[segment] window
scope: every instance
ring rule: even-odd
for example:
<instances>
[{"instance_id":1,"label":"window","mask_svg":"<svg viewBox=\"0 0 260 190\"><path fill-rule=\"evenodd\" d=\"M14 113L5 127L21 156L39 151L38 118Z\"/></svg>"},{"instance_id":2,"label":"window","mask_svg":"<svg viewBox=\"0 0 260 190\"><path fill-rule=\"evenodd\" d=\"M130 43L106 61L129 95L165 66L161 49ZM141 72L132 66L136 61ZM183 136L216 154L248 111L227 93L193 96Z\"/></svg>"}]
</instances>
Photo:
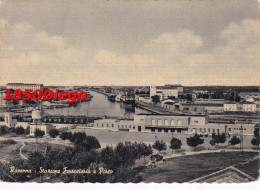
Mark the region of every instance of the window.
<instances>
[{"instance_id":1,"label":"window","mask_svg":"<svg viewBox=\"0 0 260 190\"><path fill-rule=\"evenodd\" d=\"M231 131L231 128L229 128L229 131Z\"/></svg>"},{"instance_id":2,"label":"window","mask_svg":"<svg viewBox=\"0 0 260 190\"><path fill-rule=\"evenodd\" d=\"M109 124L107 124L107 127L109 127Z\"/></svg>"},{"instance_id":3,"label":"window","mask_svg":"<svg viewBox=\"0 0 260 190\"><path fill-rule=\"evenodd\" d=\"M112 124L112 127L114 127L114 124Z\"/></svg>"},{"instance_id":4,"label":"window","mask_svg":"<svg viewBox=\"0 0 260 190\"><path fill-rule=\"evenodd\" d=\"M150 130L153 132L155 132L155 129L153 128Z\"/></svg>"},{"instance_id":5,"label":"window","mask_svg":"<svg viewBox=\"0 0 260 190\"><path fill-rule=\"evenodd\" d=\"M156 123L154 119L152 121L152 125L156 125Z\"/></svg>"},{"instance_id":6,"label":"window","mask_svg":"<svg viewBox=\"0 0 260 190\"><path fill-rule=\"evenodd\" d=\"M99 125L99 123L97 123L97 128Z\"/></svg>"},{"instance_id":7,"label":"window","mask_svg":"<svg viewBox=\"0 0 260 190\"><path fill-rule=\"evenodd\" d=\"M102 122L102 127L104 127L103 123Z\"/></svg>"},{"instance_id":8,"label":"window","mask_svg":"<svg viewBox=\"0 0 260 190\"><path fill-rule=\"evenodd\" d=\"M159 129L158 128L158 132L161 132L163 130Z\"/></svg>"},{"instance_id":9,"label":"window","mask_svg":"<svg viewBox=\"0 0 260 190\"><path fill-rule=\"evenodd\" d=\"M162 120L159 119L158 121L158 125L160 125L161 126L162 124Z\"/></svg>"},{"instance_id":10,"label":"window","mask_svg":"<svg viewBox=\"0 0 260 190\"><path fill-rule=\"evenodd\" d=\"M194 123L198 123L198 121L194 121Z\"/></svg>"},{"instance_id":11,"label":"window","mask_svg":"<svg viewBox=\"0 0 260 190\"><path fill-rule=\"evenodd\" d=\"M175 121L173 120L171 120L171 126L175 126Z\"/></svg>"},{"instance_id":12,"label":"window","mask_svg":"<svg viewBox=\"0 0 260 190\"><path fill-rule=\"evenodd\" d=\"M177 123L178 126L181 126L182 124L181 120L178 120Z\"/></svg>"},{"instance_id":13,"label":"window","mask_svg":"<svg viewBox=\"0 0 260 190\"><path fill-rule=\"evenodd\" d=\"M131 129L131 125L129 125L129 129Z\"/></svg>"},{"instance_id":14,"label":"window","mask_svg":"<svg viewBox=\"0 0 260 190\"><path fill-rule=\"evenodd\" d=\"M219 133L219 129L217 129L218 134Z\"/></svg>"},{"instance_id":15,"label":"window","mask_svg":"<svg viewBox=\"0 0 260 190\"><path fill-rule=\"evenodd\" d=\"M168 120L165 120L164 122L165 126L168 126L169 124Z\"/></svg>"},{"instance_id":16,"label":"window","mask_svg":"<svg viewBox=\"0 0 260 190\"><path fill-rule=\"evenodd\" d=\"M213 129L213 134L215 131L215 129Z\"/></svg>"},{"instance_id":17,"label":"window","mask_svg":"<svg viewBox=\"0 0 260 190\"><path fill-rule=\"evenodd\" d=\"M135 126L133 126L133 129L135 129Z\"/></svg>"},{"instance_id":18,"label":"window","mask_svg":"<svg viewBox=\"0 0 260 190\"><path fill-rule=\"evenodd\" d=\"M210 132L210 128L208 128L208 132Z\"/></svg>"}]
</instances>

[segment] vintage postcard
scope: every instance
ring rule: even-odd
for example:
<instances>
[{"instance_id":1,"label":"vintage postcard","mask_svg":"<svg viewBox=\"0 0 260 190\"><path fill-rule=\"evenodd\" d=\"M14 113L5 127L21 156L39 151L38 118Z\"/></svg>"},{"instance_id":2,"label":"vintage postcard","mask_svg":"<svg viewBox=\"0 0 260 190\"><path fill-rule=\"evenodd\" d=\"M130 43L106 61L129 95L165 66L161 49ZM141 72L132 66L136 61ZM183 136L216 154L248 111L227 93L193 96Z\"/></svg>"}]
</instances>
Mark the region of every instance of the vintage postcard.
<instances>
[{"instance_id":1,"label":"vintage postcard","mask_svg":"<svg viewBox=\"0 0 260 190\"><path fill-rule=\"evenodd\" d=\"M75 183L152 183L245 183L257 181L259 177L260 107L260 15L258 0L72 0L0 0L0 182Z\"/></svg>"}]
</instances>

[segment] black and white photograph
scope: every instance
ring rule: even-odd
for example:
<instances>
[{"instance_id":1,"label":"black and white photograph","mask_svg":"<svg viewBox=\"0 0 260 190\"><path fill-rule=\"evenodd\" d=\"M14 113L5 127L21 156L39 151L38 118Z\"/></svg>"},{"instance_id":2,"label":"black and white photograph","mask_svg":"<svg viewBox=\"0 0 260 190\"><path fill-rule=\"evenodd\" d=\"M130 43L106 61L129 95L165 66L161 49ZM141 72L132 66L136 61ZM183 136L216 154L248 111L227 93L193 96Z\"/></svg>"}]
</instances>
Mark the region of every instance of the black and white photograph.
<instances>
[{"instance_id":1,"label":"black and white photograph","mask_svg":"<svg viewBox=\"0 0 260 190\"><path fill-rule=\"evenodd\" d=\"M213 184L211 183L230 184L251 183L259 180L260 162L260 23L259 0L69 0L0 0L0 183L65 183L131 183L135 184L164 183Z\"/></svg>"}]
</instances>

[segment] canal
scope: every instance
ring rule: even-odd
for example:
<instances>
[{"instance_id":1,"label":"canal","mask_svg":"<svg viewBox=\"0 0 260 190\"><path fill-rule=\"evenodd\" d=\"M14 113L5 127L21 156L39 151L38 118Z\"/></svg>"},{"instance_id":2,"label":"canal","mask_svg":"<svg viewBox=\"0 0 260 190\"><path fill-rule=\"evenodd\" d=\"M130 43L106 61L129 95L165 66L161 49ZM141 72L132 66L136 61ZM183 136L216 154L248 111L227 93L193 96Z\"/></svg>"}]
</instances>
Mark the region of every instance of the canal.
<instances>
[{"instance_id":1,"label":"canal","mask_svg":"<svg viewBox=\"0 0 260 190\"><path fill-rule=\"evenodd\" d=\"M77 104L74 108L73 106L69 107L50 109L43 110L45 114L54 115L76 115L95 116L110 116L115 117L128 118L132 119L135 113L151 113L151 112L138 108L128 109L124 109L122 103L116 102L110 102L105 95L92 91L88 92L93 95L93 98L88 102L84 102Z\"/></svg>"}]
</instances>

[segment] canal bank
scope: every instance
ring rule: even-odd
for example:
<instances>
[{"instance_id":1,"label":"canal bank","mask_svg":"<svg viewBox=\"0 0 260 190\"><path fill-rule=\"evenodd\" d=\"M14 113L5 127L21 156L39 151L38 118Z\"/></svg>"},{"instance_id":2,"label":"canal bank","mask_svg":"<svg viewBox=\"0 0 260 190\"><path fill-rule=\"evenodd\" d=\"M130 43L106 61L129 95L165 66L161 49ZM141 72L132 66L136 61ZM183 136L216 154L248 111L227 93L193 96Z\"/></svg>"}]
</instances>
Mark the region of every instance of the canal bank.
<instances>
[{"instance_id":1,"label":"canal bank","mask_svg":"<svg viewBox=\"0 0 260 190\"><path fill-rule=\"evenodd\" d=\"M77 116L81 115L97 117L116 117L120 118L133 119L134 115L134 114L145 113L150 113L152 112L139 108L135 107L130 109L125 109L121 103L117 102L113 102L109 101L105 95L99 92L94 91L90 90L92 91L88 91L93 95L93 98L88 102L82 102L74 106L61 108L49 109L44 110L44 114L51 115L61 115L66 116L68 115Z\"/></svg>"}]
</instances>

